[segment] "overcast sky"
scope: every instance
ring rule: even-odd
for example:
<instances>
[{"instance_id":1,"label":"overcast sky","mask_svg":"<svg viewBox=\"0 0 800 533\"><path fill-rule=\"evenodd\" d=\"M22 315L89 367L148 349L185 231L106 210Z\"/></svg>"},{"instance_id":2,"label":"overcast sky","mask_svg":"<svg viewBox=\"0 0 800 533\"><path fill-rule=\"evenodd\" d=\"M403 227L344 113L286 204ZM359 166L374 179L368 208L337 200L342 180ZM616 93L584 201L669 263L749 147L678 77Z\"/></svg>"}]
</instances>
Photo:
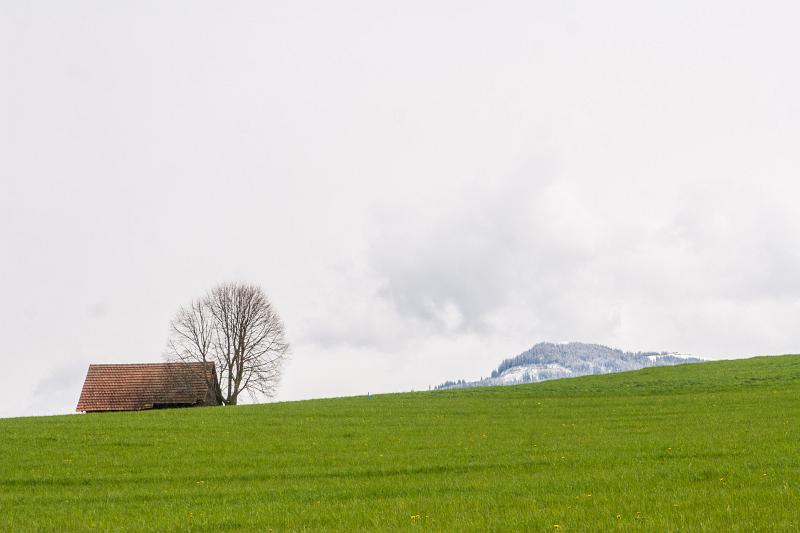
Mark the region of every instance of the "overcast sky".
<instances>
[{"instance_id":1,"label":"overcast sky","mask_svg":"<svg viewBox=\"0 0 800 533\"><path fill-rule=\"evenodd\" d=\"M293 347L278 400L423 389L448 379L475 379L538 341L592 341L630 350L668 350L713 358L800 352L800 132L799 5L795 2L529 2L348 2L104 2L17 0L0 3L0 417L74 411L88 363L162 361L170 319L177 308L221 281L248 281L262 285L283 317Z\"/></svg>"}]
</instances>

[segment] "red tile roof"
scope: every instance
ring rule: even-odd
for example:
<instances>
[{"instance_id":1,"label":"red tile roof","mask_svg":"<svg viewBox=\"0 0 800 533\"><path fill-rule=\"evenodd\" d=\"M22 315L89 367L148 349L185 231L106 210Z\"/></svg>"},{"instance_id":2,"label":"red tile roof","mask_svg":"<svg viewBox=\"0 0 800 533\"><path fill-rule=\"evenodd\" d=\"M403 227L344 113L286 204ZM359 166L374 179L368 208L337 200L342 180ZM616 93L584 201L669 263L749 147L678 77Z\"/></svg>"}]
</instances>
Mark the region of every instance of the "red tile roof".
<instances>
[{"instance_id":1,"label":"red tile roof","mask_svg":"<svg viewBox=\"0 0 800 533\"><path fill-rule=\"evenodd\" d=\"M81 411L121 411L149 409L161 406L188 405L217 405L213 391L216 384L216 377L213 362L130 364L90 364L76 410Z\"/></svg>"}]
</instances>

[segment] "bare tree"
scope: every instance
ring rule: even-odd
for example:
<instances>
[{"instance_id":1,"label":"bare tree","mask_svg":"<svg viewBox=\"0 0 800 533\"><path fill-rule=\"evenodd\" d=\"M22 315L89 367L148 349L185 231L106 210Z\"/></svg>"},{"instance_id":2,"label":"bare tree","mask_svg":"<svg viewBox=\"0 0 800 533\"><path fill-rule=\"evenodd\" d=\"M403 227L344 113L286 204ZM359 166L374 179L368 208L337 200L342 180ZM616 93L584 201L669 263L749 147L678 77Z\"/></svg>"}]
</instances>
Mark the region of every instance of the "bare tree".
<instances>
[{"instance_id":1,"label":"bare tree","mask_svg":"<svg viewBox=\"0 0 800 533\"><path fill-rule=\"evenodd\" d=\"M262 289L255 285L236 283L226 283L214 287L203 297L179 308L171 323L166 358L171 361L188 362L214 362L219 386L216 392L220 402L226 405L236 405L240 394L246 390L254 399L260 395L270 397L274 395L281 376L281 367L289 349L282 321Z\"/></svg>"}]
</instances>

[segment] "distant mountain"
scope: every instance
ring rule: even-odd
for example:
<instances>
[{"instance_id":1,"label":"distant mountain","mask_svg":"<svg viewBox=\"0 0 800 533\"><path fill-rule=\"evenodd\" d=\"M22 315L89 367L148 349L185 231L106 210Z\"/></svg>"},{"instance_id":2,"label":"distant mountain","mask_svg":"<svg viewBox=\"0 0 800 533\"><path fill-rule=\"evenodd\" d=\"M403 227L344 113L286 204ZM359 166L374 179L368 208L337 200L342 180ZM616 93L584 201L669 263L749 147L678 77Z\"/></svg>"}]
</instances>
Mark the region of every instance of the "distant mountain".
<instances>
[{"instance_id":1,"label":"distant mountain","mask_svg":"<svg viewBox=\"0 0 800 533\"><path fill-rule=\"evenodd\" d=\"M560 344L552 343L538 343L528 350L510 359L506 359L492 372L490 377L470 382L464 380L448 381L437 386L436 390L455 388L523 384L561 378L635 370L647 367L675 365L702 361L702 359L665 352L626 352L600 345L574 342Z\"/></svg>"}]
</instances>

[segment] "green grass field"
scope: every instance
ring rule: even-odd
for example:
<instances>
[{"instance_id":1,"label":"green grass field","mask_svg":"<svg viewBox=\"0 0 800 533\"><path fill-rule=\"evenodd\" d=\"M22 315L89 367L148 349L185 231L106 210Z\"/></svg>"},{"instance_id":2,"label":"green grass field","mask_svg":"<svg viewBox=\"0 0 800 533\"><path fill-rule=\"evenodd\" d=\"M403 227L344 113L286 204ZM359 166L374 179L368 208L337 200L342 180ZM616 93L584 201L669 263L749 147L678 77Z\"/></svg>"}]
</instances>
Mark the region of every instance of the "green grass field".
<instances>
[{"instance_id":1,"label":"green grass field","mask_svg":"<svg viewBox=\"0 0 800 533\"><path fill-rule=\"evenodd\" d=\"M779 356L658 368L510 387L384 395L249 406L12 419L0 421L0 531L56 530L351 531L599 531L612 529L662 531L800 531L800 356Z\"/></svg>"}]
</instances>

